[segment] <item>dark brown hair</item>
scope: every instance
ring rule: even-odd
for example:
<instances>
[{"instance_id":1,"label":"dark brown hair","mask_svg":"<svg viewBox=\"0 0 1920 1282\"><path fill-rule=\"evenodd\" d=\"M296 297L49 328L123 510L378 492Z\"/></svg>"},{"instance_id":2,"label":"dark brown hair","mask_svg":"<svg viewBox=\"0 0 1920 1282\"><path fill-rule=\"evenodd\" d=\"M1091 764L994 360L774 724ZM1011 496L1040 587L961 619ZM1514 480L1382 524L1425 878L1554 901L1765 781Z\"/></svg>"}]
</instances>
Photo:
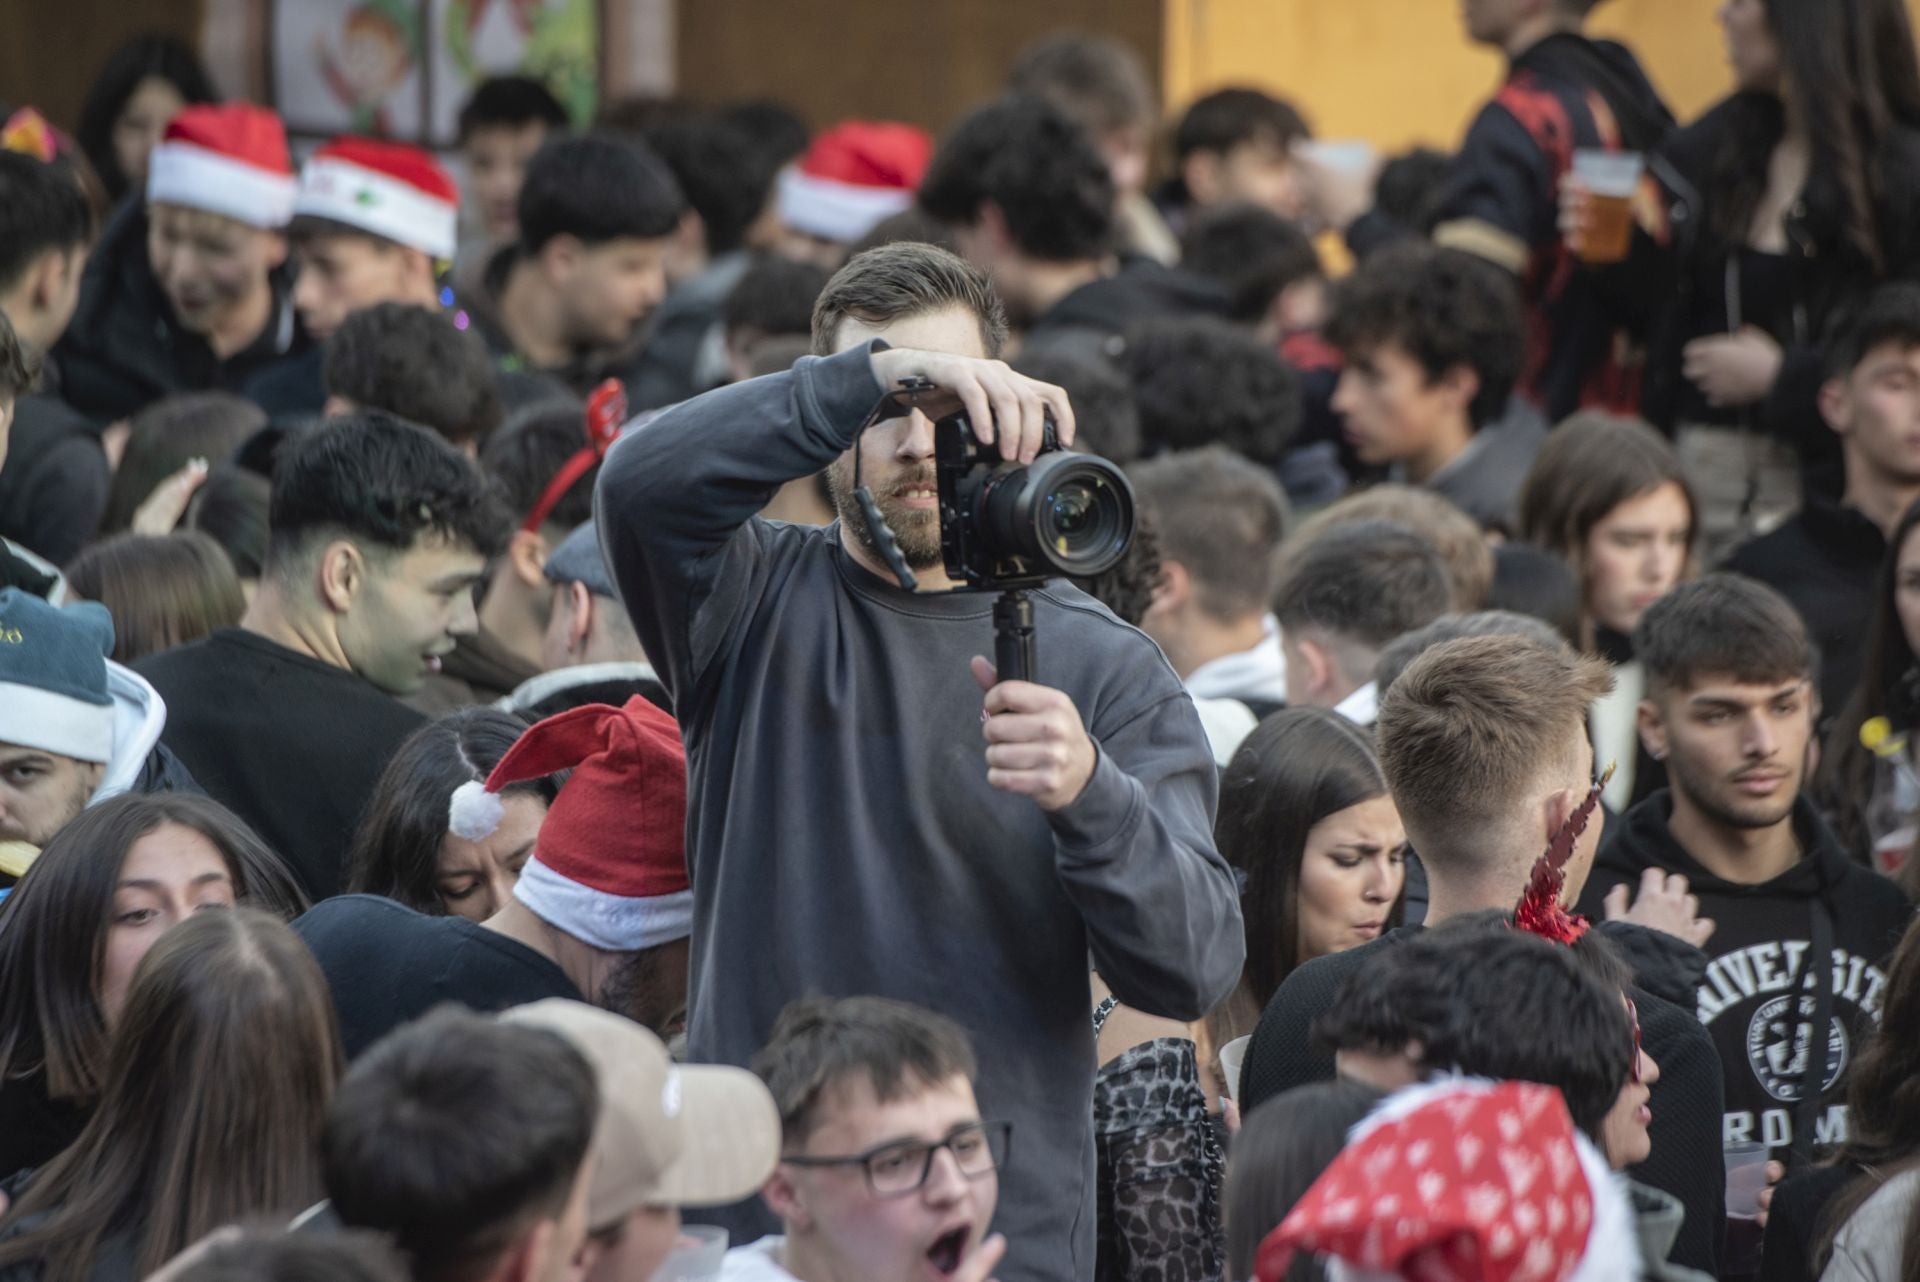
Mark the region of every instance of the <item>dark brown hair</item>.
<instances>
[{"instance_id":1,"label":"dark brown hair","mask_svg":"<svg viewBox=\"0 0 1920 1282\"><path fill-rule=\"evenodd\" d=\"M82 597L106 605L114 620L113 661L130 665L149 655L202 638L217 629L238 625L246 605L237 573L224 550L210 536L187 529L159 536L129 534L111 538L85 549L65 569L71 586Z\"/></svg>"},{"instance_id":2,"label":"dark brown hair","mask_svg":"<svg viewBox=\"0 0 1920 1282\"><path fill-rule=\"evenodd\" d=\"M1697 530L1699 503L1673 446L1643 420L1586 410L1568 418L1546 438L1524 482L1517 501L1519 539L1562 558L1580 580L1584 603L1586 548L1592 530L1622 503L1651 494L1669 483L1680 487L1689 511L1689 544Z\"/></svg>"},{"instance_id":3,"label":"dark brown hair","mask_svg":"<svg viewBox=\"0 0 1920 1282\"><path fill-rule=\"evenodd\" d=\"M866 1078L880 1103L890 1102L961 1076L972 1082L978 1066L967 1034L949 1018L907 1003L876 997L857 997L838 1000L800 999L783 1010L762 1050L754 1058L752 1068L767 1084L781 1113L784 1144L803 1144L816 1122L822 1095L832 1086L856 1074Z\"/></svg>"},{"instance_id":4,"label":"dark brown hair","mask_svg":"<svg viewBox=\"0 0 1920 1282\"><path fill-rule=\"evenodd\" d=\"M1268 717L1244 740L1221 776L1216 841L1221 854L1244 880L1241 899L1245 924L1246 959L1239 986L1229 1002L1230 1026L1216 1029L1216 1046L1249 1031L1275 992L1300 961L1298 894L1302 859L1310 829L1328 816L1388 793L1388 786L1368 736L1340 714L1317 708L1295 706ZM1397 921L1402 906L1396 901L1393 914Z\"/></svg>"},{"instance_id":5,"label":"dark brown hair","mask_svg":"<svg viewBox=\"0 0 1920 1282\"><path fill-rule=\"evenodd\" d=\"M317 1150L324 1109L344 1066L327 985L307 947L286 925L265 913L241 908L197 913L157 941L135 972L123 1020L113 1036L100 1106L75 1144L44 1167L1 1224L34 1226L0 1245L0 1265L42 1260L46 1282L76 1282L87 1277L104 1240L121 1233L135 1237L138 1272L144 1276L217 1227L251 1215L291 1215L322 1197Z\"/></svg>"},{"instance_id":6,"label":"dark brown hair","mask_svg":"<svg viewBox=\"0 0 1920 1282\"><path fill-rule=\"evenodd\" d=\"M1682 585L1647 609L1633 635L1634 652L1646 669L1649 693L1689 688L1702 678L1721 675L1743 683L1760 684L1790 681L1813 674L1812 644L1799 612L1774 588L1737 574L1717 572Z\"/></svg>"},{"instance_id":7,"label":"dark brown hair","mask_svg":"<svg viewBox=\"0 0 1920 1282\"><path fill-rule=\"evenodd\" d=\"M1486 636L1451 641L1428 650L1405 669L1382 700L1377 731L1383 769L1409 835L1430 871L1443 871L1458 860L1457 872L1476 877L1495 868L1506 854L1487 838L1541 772L1561 761L1576 738L1582 738L1590 704L1613 686L1611 668L1600 660L1514 636Z\"/></svg>"},{"instance_id":8,"label":"dark brown hair","mask_svg":"<svg viewBox=\"0 0 1920 1282\"><path fill-rule=\"evenodd\" d=\"M812 320L812 354L823 356L835 353L840 326L849 318L875 326L954 307L964 308L978 319L983 345L989 357L998 357L1008 336L1006 312L985 274L951 252L929 244L903 241L881 246L856 255L830 279L815 304Z\"/></svg>"},{"instance_id":9,"label":"dark brown hair","mask_svg":"<svg viewBox=\"0 0 1920 1282\"><path fill-rule=\"evenodd\" d=\"M1297 1087L1265 1103L1248 1118L1231 1149L1222 1198L1230 1278L1253 1278L1260 1243L1276 1228L1346 1146L1348 1134L1385 1096L1384 1092L1360 1082L1338 1079ZM1298 1252L1285 1282L1316 1282L1326 1275L1311 1252Z\"/></svg>"},{"instance_id":10,"label":"dark brown hair","mask_svg":"<svg viewBox=\"0 0 1920 1282\"><path fill-rule=\"evenodd\" d=\"M171 395L151 403L132 416L125 452L110 484L99 531L104 535L128 530L135 512L157 487L195 458L205 458L211 465L227 461L244 441L268 425L267 414L253 403L229 392L210 391Z\"/></svg>"},{"instance_id":11,"label":"dark brown hair","mask_svg":"<svg viewBox=\"0 0 1920 1282\"><path fill-rule=\"evenodd\" d=\"M103 964L113 898L125 856L137 840L165 824L178 824L201 834L220 851L232 880L236 902L264 909L286 921L306 910L306 899L286 866L236 815L205 797L181 793L125 794L86 809L53 838L0 906L0 1082L45 1072L47 1092L56 1099L90 1102L100 1093L106 1070L108 1035L94 985Z\"/></svg>"},{"instance_id":12,"label":"dark brown hair","mask_svg":"<svg viewBox=\"0 0 1920 1282\"><path fill-rule=\"evenodd\" d=\"M1445 561L1452 588L1452 611L1468 614L1485 608L1494 577L1494 555L1483 530L1471 517L1443 497L1431 491L1407 485L1380 484L1343 498L1304 521L1289 539L1288 551L1305 546L1321 533L1342 523L1367 520L1385 520L1402 524L1430 542Z\"/></svg>"}]
</instances>

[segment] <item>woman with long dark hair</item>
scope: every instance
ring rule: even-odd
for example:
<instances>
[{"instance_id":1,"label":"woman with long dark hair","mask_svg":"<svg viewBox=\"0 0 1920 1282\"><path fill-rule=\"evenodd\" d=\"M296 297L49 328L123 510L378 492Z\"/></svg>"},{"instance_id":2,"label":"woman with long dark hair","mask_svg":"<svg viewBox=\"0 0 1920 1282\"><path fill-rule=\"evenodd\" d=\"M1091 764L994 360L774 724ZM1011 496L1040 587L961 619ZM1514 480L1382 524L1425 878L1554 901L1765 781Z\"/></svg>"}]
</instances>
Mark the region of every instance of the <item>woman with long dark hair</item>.
<instances>
[{"instance_id":1,"label":"woman with long dark hair","mask_svg":"<svg viewBox=\"0 0 1920 1282\"><path fill-rule=\"evenodd\" d=\"M186 105L214 101L218 96L196 53L173 37L151 33L134 37L111 55L89 90L80 115L77 140L104 184L110 203L117 203L128 191L144 191L148 159L170 118Z\"/></svg>"},{"instance_id":2,"label":"woman with long dark hair","mask_svg":"<svg viewBox=\"0 0 1920 1282\"><path fill-rule=\"evenodd\" d=\"M533 847L538 832L567 772L509 785L501 791L502 819L491 835L473 842L449 830L451 795L464 783L483 780L530 724L516 715L480 707L450 714L415 731L394 754L374 790L350 851L350 891L387 897L425 914L483 921L503 907Z\"/></svg>"},{"instance_id":3,"label":"woman with long dark hair","mask_svg":"<svg viewBox=\"0 0 1920 1282\"><path fill-rule=\"evenodd\" d=\"M45 1161L73 1141L99 1098L106 1079L108 1038L126 1007L128 987L139 961L172 926L208 910L251 904L288 921L306 908L304 897L284 864L231 811L203 797L179 793L128 794L86 809L47 845L0 907L0 1178Z\"/></svg>"},{"instance_id":4,"label":"woman with long dark hair","mask_svg":"<svg viewBox=\"0 0 1920 1282\"><path fill-rule=\"evenodd\" d=\"M222 1225L258 1216L288 1217L324 1198L318 1155L324 1112L344 1065L327 986L312 955L288 926L265 913L243 908L197 915L160 938L138 967L107 1058L99 1109L75 1143L28 1178L14 1181L15 1200L0 1224L0 1277L10 1282L66 1282L149 1275L170 1258Z\"/></svg>"},{"instance_id":5,"label":"woman with long dark hair","mask_svg":"<svg viewBox=\"0 0 1920 1282\"><path fill-rule=\"evenodd\" d=\"M1877 584L1875 618L1867 639L1865 662L1860 682L1832 726L1814 781L1813 795L1842 843L1861 859L1873 855L1882 871L1897 872L1916 841L1915 820L1920 818L1920 787L1909 773L1918 768L1912 750L1883 759L1861 742L1862 727L1871 720L1884 719L1892 736L1920 734L1920 552L1920 502L1904 512L1889 541Z\"/></svg>"},{"instance_id":6,"label":"woman with long dark hair","mask_svg":"<svg viewBox=\"0 0 1920 1282\"><path fill-rule=\"evenodd\" d=\"M1343 717L1321 708L1290 708L1265 719L1246 740L1222 775L1216 829L1218 849L1243 880L1246 959L1240 986L1207 1026L1216 1050L1230 1040L1251 1033L1268 1001L1293 969L1311 959L1358 946L1399 924L1405 875L1406 837L1368 735Z\"/></svg>"},{"instance_id":7,"label":"woman with long dark hair","mask_svg":"<svg viewBox=\"0 0 1920 1282\"><path fill-rule=\"evenodd\" d=\"M1724 0L1718 12L1738 90L1674 137L1654 167L1670 198L1671 270L1641 275L1662 292L1650 345L1644 407L1650 420L1677 434L1681 457L1701 484L1709 559L1799 505L1801 454L1817 465L1838 454L1813 405L1821 374L1817 352L1832 316L1881 280L1920 276L1920 65L1904 0Z\"/></svg>"}]
</instances>

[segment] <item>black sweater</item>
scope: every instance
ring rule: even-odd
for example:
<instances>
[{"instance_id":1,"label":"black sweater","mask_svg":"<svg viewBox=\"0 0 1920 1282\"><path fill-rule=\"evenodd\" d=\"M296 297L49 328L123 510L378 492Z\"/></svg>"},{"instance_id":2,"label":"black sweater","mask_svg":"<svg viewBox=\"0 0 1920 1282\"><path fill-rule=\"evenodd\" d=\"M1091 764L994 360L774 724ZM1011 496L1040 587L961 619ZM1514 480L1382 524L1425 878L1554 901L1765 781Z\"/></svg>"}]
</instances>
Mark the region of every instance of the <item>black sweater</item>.
<instances>
[{"instance_id":1,"label":"black sweater","mask_svg":"<svg viewBox=\"0 0 1920 1282\"><path fill-rule=\"evenodd\" d=\"M1724 1210L1724 1175L1716 1119L1721 1107L1720 1067L1712 1045L1686 1011L1643 988L1634 993L1645 1049L1661 1069L1652 1091L1651 1156L1628 1171L1633 1179L1674 1195L1685 1206L1685 1220L1669 1257L1674 1263L1715 1272ZM1272 998L1261 1018L1243 1059L1240 1104L1246 1117L1267 1100L1295 1087L1335 1077L1333 1057L1308 1036L1314 1020L1333 1006L1342 983L1381 951L1412 937L1421 927L1404 927L1358 948L1317 958L1292 971ZM1629 925L1603 927L1625 945L1631 936L1654 934ZM1636 946L1627 947L1638 971L1648 951Z\"/></svg>"},{"instance_id":2,"label":"black sweater","mask_svg":"<svg viewBox=\"0 0 1920 1282\"><path fill-rule=\"evenodd\" d=\"M1825 900L1832 919L1833 1014L1816 1144L1844 1142L1847 1124L1841 1076L1877 1020L1886 982L1882 964L1899 939L1913 911L1904 894L1886 879L1853 863L1804 797L1797 802L1792 821L1806 855L1786 873L1761 885L1742 885L1717 878L1681 847L1670 832L1672 793L1660 792L1629 811L1623 822L1610 828L1580 902L1581 911L1595 912L1614 885L1636 886L1650 867L1686 875L1702 913L1717 925L1705 948L1709 963L1697 991L1696 1016L1712 1035L1725 1072L1724 1142L1764 1140L1783 1161L1793 1138L1793 1117L1800 1094L1800 1060L1786 1037L1800 1022L1787 1019L1808 958L1814 900Z\"/></svg>"}]
</instances>

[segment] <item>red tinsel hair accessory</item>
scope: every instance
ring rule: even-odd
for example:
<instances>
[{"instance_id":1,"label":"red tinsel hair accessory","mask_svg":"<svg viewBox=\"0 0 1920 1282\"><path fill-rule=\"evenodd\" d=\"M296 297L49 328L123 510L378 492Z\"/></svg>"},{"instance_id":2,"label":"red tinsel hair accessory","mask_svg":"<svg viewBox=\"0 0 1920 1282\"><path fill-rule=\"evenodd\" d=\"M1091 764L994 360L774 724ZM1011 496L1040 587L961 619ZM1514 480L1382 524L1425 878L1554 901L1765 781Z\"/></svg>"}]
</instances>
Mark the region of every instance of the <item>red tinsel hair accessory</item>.
<instances>
[{"instance_id":1,"label":"red tinsel hair accessory","mask_svg":"<svg viewBox=\"0 0 1920 1282\"><path fill-rule=\"evenodd\" d=\"M1569 913L1560 901L1565 882L1565 867L1614 773L1615 765L1610 763L1593 785L1587 797L1555 834L1546 850L1533 866L1527 887L1513 913L1513 927L1559 944L1570 945L1583 936L1591 925L1585 917Z\"/></svg>"}]
</instances>

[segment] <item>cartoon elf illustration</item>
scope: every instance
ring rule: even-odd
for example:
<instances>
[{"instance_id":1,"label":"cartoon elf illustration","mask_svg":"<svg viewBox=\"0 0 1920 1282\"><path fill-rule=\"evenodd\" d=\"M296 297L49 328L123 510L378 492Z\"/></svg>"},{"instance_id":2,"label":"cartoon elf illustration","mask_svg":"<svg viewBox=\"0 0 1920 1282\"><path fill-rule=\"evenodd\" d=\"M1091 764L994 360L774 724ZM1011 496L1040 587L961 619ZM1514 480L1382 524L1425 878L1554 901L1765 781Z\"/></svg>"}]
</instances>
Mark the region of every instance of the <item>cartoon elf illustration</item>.
<instances>
[{"instance_id":1,"label":"cartoon elf illustration","mask_svg":"<svg viewBox=\"0 0 1920 1282\"><path fill-rule=\"evenodd\" d=\"M349 11L341 25L336 47L331 47L325 34L315 36L315 61L331 91L351 115L351 131L385 136L392 133L387 100L406 80L421 58L421 25L417 8L406 0L366 0Z\"/></svg>"}]
</instances>

